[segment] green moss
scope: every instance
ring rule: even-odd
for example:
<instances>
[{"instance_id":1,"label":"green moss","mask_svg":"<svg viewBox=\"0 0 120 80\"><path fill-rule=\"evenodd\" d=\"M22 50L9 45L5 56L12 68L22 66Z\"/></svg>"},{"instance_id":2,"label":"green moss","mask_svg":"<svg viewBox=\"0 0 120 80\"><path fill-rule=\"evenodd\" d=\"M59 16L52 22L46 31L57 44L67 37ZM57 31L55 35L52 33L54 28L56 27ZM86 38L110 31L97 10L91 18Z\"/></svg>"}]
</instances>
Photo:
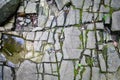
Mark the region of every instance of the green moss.
<instances>
[{"instance_id":1,"label":"green moss","mask_svg":"<svg viewBox=\"0 0 120 80\"><path fill-rule=\"evenodd\" d=\"M107 61L107 46L106 44L103 48L102 53L105 60Z\"/></svg>"},{"instance_id":2,"label":"green moss","mask_svg":"<svg viewBox=\"0 0 120 80\"><path fill-rule=\"evenodd\" d=\"M88 66L92 67L93 66L93 62L94 62L92 58L87 56L86 58L86 62L88 65Z\"/></svg>"}]
</instances>

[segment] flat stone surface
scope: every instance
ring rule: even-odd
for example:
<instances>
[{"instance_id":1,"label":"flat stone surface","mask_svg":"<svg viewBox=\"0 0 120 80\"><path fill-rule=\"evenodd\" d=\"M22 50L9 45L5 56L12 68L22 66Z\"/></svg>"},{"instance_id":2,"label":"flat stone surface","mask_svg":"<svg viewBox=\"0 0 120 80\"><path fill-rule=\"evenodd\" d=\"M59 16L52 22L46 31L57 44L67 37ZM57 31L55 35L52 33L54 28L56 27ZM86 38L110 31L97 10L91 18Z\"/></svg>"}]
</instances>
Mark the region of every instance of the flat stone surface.
<instances>
[{"instance_id":1,"label":"flat stone surface","mask_svg":"<svg viewBox=\"0 0 120 80\"><path fill-rule=\"evenodd\" d=\"M109 44L108 51L107 49L107 54L108 58L107 61L108 65L107 63L108 67L109 68L107 68L109 72L113 72L117 71L118 67L119 69L120 63L119 64L120 60L118 54L118 53L115 49L113 45Z\"/></svg>"},{"instance_id":2,"label":"flat stone surface","mask_svg":"<svg viewBox=\"0 0 120 80\"><path fill-rule=\"evenodd\" d=\"M82 8L82 5L84 4L82 4L84 0L72 0L73 5L77 8ZM81 4L80 5L80 3L81 3Z\"/></svg>"},{"instance_id":3,"label":"flat stone surface","mask_svg":"<svg viewBox=\"0 0 120 80\"><path fill-rule=\"evenodd\" d=\"M37 74L36 76L37 71L36 68L36 64L31 62L27 60L23 62L19 68L17 72L17 80L37 80Z\"/></svg>"},{"instance_id":4,"label":"flat stone surface","mask_svg":"<svg viewBox=\"0 0 120 80\"><path fill-rule=\"evenodd\" d=\"M37 13L36 8L36 3L30 2L29 1L26 7L25 12L26 13Z\"/></svg>"},{"instance_id":5,"label":"flat stone surface","mask_svg":"<svg viewBox=\"0 0 120 80\"><path fill-rule=\"evenodd\" d=\"M12 71L10 67L4 67L4 79L7 80L13 80L13 76L10 75L13 75ZM0 80L1 80L1 79L0 78Z\"/></svg>"},{"instance_id":6,"label":"flat stone surface","mask_svg":"<svg viewBox=\"0 0 120 80\"><path fill-rule=\"evenodd\" d=\"M74 67L72 62L70 61L62 61L60 72L60 76L61 80L74 80ZM69 66L70 66L70 67L69 68Z\"/></svg>"},{"instance_id":7,"label":"flat stone surface","mask_svg":"<svg viewBox=\"0 0 120 80\"><path fill-rule=\"evenodd\" d=\"M89 31L87 35L88 36L87 41L87 48L92 49L96 47L95 44L96 44L95 37L95 32L93 31ZM92 42L91 43L91 41L92 41Z\"/></svg>"},{"instance_id":8,"label":"flat stone surface","mask_svg":"<svg viewBox=\"0 0 120 80\"><path fill-rule=\"evenodd\" d=\"M100 80L100 78L99 75L100 77L99 68L95 67L92 67L92 79L90 80Z\"/></svg>"},{"instance_id":9,"label":"flat stone surface","mask_svg":"<svg viewBox=\"0 0 120 80\"><path fill-rule=\"evenodd\" d=\"M90 76L91 70L90 72L90 67L85 67L85 70L82 75L82 80L90 80Z\"/></svg>"},{"instance_id":10,"label":"flat stone surface","mask_svg":"<svg viewBox=\"0 0 120 80\"><path fill-rule=\"evenodd\" d=\"M118 12L114 12L112 15L112 31L120 31L120 21L119 23L120 17L120 11L116 11Z\"/></svg>"},{"instance_id":11,"label":"flat stone surface","mask_svg":"<svg viewBox=\"0 0 120 80\"><path fill-rule=\"evenodd\" d=\"M111 5L113 8L118 9L120 8L120 0L112 0Z\"/></svg>"},{"instance_id":12,"label":"flat stone surface","mask_svg":"<svg viewBox=\"0 0 120 80\"><path fill-rule=\"evenodd\" d=\"M101 71L106 72L106 63L104 59L102 54L99 54L99 59Z\"/></svg>"}]
</instances>

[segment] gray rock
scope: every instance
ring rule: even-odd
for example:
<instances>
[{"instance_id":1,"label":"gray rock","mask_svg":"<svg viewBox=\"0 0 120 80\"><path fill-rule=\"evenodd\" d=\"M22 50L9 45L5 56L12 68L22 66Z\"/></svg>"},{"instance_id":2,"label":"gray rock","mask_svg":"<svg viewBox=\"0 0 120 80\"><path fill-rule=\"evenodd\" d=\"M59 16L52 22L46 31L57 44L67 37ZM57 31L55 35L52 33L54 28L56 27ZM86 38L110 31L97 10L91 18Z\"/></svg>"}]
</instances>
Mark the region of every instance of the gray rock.
<instances>
[{"instance_id":1,"label":"gray rock","mask_svg":"<svg viewBox=\"0 0 120 80\"><path fill-rule=\"evenodd\" d=\"M28 32L26 39L29 40L34 40L35 34L34 32Z\"/></svg>"},{"instance_id":2,"label":"gray rock","mask_svg":"<svg viewBox=\"0 0 120 80\"><path fill-rule=\"evenodd\" d=\"M61 67L60 70L60 76L61 80L74 80L74 67L72 62L70 61L62 61Z\"/></svg>"},{"instance_id":3,"label":"gray rock","mask_svg":"<svg viewBox=\"0 0 120 80\"><path fill-rule=\"evenodd\" d=\"M37 73L36 75L37 71L36 68L36 64L31 62L27 60L25 60L20 66L17 72L17 79L15 80L37 80Z\"/></svg>"},{"instance_id":4,"label":"gray rock","mask_svg":"<svg viewBox=\"0 0 120 80\"><path fill-rule=\"evenodd\" d=\"M87 35L88 36L87 41L87 48L92 49L96 47L95 44L96 44L95 37L95 32L93 31L89 31ZM92 42L91 43L91 41L92 41Z\"/></svg>"},{"instance_id":5,"label":"gray rock","mask_svg":"<svg viewBox=\"0 0 120 80\"><path fill-rule=\"evenodd\" d=\"M32 13L37 13L36 8L36 3L32 2L28 2L27 7L26 5L25 13L29 13L27 14Z\"/></svg>"},{"instance_id":6,"label":"gray rock","mask_svg":"<svg viewBox=\"0 0 120 80\"><path fill-rule=\"evenodd\" d=\"M6 22L4 21L8 20L9 17L14 14L18 7L20 2L20 0L0 0L0 25L4 23L2 22Z\"/></svg>"},{"instance_id":7,"label":"gray rock","mask_svg":"<svg viewBox=\"0 0 120 80\"><path fill-rule=\"evenodd\" d=\"M83 2L83 0L72 0L73 5L77 8L82 8Z\"/></svg>"},{"instance_id":8,"label":"gray rock","mask_svg":"<svg viewBox=\"0 0 120 80\"><path fill-rule=\"evenodd\" d=\"M91 51L88 49L86 49L83 54L86 55L91 56Z\"/></svg>"},{"instance_id":9,"label":"gray rock","mask_svg":"<svg viewBox=\"0 0 120 80\"><path fill-rule=\"evenodd\" d=\"M49 28L52 27L54 16L50 16L47 21L46 26L47 27Z\"/></svg>"},{"instance_id":10,"label":"gray rock","mask_svg":"<svg viewBox=\"0 0 120 80\"><path fill-rule=\"evenodd\" d=\"M4 80L13 80L13 76L10 75L14 75L12 73L12 71L10 67L5 67L4 65ZM0 78L0 80L1 80L1 79Z\"/></svg>"},{"instance_id":11,"label":"gray rock","mask_svg":"<svg viewBox=\"0 0 120 80\"><path fill-rule=\"evenodd\" d=\"M119 23L120 19L120 11L116 11L118 12L114 12L112 15L112 31L120 31L120 21ZM118 1L118 3L119 3L119 2Z\"/></svg>"},{"instance_id":12,"label":"gray rock","mask_svg":"<svg viewBox=\"0 0 120 80\"><path fill-rule=\"evenodd\" d=\"M84 12L82 14L82 23L87 22L92 22L93 13L92 15L92 13Z\"/></svg>"},{"instance_id":13,"label":"gray rock","mask_svg":"<svg viewBox=\"0 0 120 80\"><path fill-rule=\"evenodd\" d=\"M40 40L47 40L48 38L48 32L46 31L45 33L44 31L41 37Z\"/></svg>"},{"instance_id":14,"label":"gray rock","mask_svg":"<svg viewBox=\"0 0 120 80\"><path fill-rule=\"evenodd\" d=\"M112 7L116 9L119 9L120 7L120 0L112 0L111 4L111 8Z\"/></svg>"},{"instance_id":15,"label":"gray rock","mask_svg":"<svg viewBox=\"0 0 120 80\"><path fill-rule=\"evenodd\" d=\"M70 0L55 0L56 3L59 10L61 10L64 6L66 3L70 2Z\"/></svg>"},{"instance_id":16,"label":"gray rock","mask_svg":"<svg viewBox=\"0 0 120 80\"><path fill-rule=\"evenodd\" d=\"M92 4L91 0L85 0L83 8L83 11L89 11L87 10ZM78 1L78 3L79 3L79 2Z\"/></svg>"},{"instance_id":17,"label":"gray rock","mask_svg":"<svg viewBox=\"0 0 120 80\"><path fill-rule=\"evenodd\" d=\"M96 23L96 29L104 29L104 26L102 22L98 23Z\"/></svg>"},{"instance_id":18,"label":"gray rock","mask_svg":"<svg viewBox=\"0 0 120 80\"><path fill-rule=\"evenodd\" d=\"M100 80L100 78L99 75L100 77L99 68L95 67L92 67L92 79L90 80Z\"/></svg>"},{"instance_id":19,"label":"gray rock","mask_svg":"<svg viewBox=\"0 0 120 80\"><path fill-rule=\"evenodd\" d=\"M79 22L80 16L79 18L80 13L79 10L70 10L67 16L66 23L66 25L70 25L79 24Z\"/></svg>"},{"instance_id":20,"label":"gray rock","mask_svg":"<svg viewBox=\"0 0 120 80\"><path fill-rule=\"evenodd\" d=\"M90 67L85 67L85 71L84 71L82 76L82 80L90 80L90 76L91 72L90 71Z\"/></svg>"},{"instance_id":21,"label":"gray rock","mask_svg":"<svg viewBox=\"0 0 120 80\"><path fill-rule=\"evenodd\" d=\"M108 51L107 49L107 54L108 58L107 61L108 65L107 63L108 68L107 68L109 72L113 72L117 71L120 65L119 61L120 63L120 60L118 54L118 52L117 52L112 44L109 44Z\"/></svg>"},{"instance_id":22,"label":"gray rock","mask_svg":"<svg viewBox=\"0 0 120 80\"><path fill-rule=\"evenodd\" d=\"M45 75L44 78L44 80L58 80L58 77L57 76ZM41 79L40 78L40 80L41 80Z\"/></svg>"},{"instance_id":23,"label":"gray rock","mask_svg":"<svg viewBox=\"0 0 120 80\"><path fill-rule=\"evenodd\" d=\"M106 63L102 55L103 54L99 54L99 59L101 71L106 72Z\"/></svg>"},{"instance_id":24,"label":"gray rock","mask_svg":"<svg viewBox=\"0 0 120 80\"><path fill-rule=\"evenodd\" d=\"M38 18L38 27L41 27L41 29L45 27L44 26L47 20L47 16L41 15L39 15Z\"/></svg>"},{"instance_id":25,"label":"gray rock","mask_svg":"<svg viewBox=\"0 0 120 80\"><path fill-rule=\"evenodd\" d=\"M100 80L107 80L106 75L102 74L100 76Z\"/></svg>"},{"instance_id":26,"label":"gray rock","mask_svg":"<svg viewBox=\"0 0 120 80\"><path fill-rule=\"evenodd\" d=\"M64 11L61 11L59 16L58 14L57 21L57 26L63 26L64 24Z\"/></svg>"},{"instance_id":27,"label":"gray rock","mask_svg":"<svg viewBox=\"0 0 120 80\"><path fill-rule=\"evenodd\" d=\"M115 73L111 74L113 73L107 73L107 75L106 75L108 80L116 80L120 80L118 79L117 78Z\"/></svg>"},{"instance_id":28,"label":"gray rock","mask_svg":"<svg viewBox=\"0 0 120 80\"><path fill-rule=\"evenodd\" d=\"M100 10L100 12L109 12L110 8L108 7L104 7L106 6L101 5Z\"/></svg>"}]
</instances>

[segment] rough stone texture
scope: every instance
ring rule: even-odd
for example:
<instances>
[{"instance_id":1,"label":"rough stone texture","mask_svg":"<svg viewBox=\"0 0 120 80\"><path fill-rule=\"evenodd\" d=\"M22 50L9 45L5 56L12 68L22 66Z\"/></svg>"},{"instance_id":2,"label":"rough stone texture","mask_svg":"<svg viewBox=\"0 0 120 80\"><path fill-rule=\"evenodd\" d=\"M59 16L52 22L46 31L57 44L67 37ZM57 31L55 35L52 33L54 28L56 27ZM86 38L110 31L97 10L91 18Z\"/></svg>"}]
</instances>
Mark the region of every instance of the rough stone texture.
<instances>
[{"instance_id":1,"label":"rough stone texture","mask_svg":"<svg viewBox=\"0 0 120 80\"><path fill-rule=\"evenodd\" d=\"M1 52L5 54L5 57L7 57L7 61L12 60L8 58L11 58L19 61L15 67L16 80L120 80L120 71L119 66L120 66L119 62L120 62L118 54L118 50L114 48L114 46L111 41L112 41L111 35L106 31L105 27L111 27L111 19L113 24L112 29L120 30L119 27L119 13L119 0L117 4L116 1L111 0L55 0L21 0L20 7L15 16L9 21L8 21L6 25L0 27L0 32L0 46ZM14 55L9 56L10 51L1 47L5 46L5 39L2 38L4 34L22 38L24 39L24 45L22 45L23 49L21 52ZM1 72L2 66L6 66L3 71L5 74L5 80L13 80L13 75L10 67L7 67L1 60L0 67ZM0 72L0 80L3 73ZM5 4L2 3L1 6ZM18 39L19 43L21 41ZM11 45L13 44L8 44ZM119 50L119 45L118 48Z\"/></svg>"},{"instance_id":2,"label":"rough stone texture","mask_svg":"<svg viewBox=\"0 0 120 80\"><path fill-rule=\"evenodd\" d=\"M113 18L112 23L112 31L119 31L120 29L120 22L119 24L120 16L120 11L116 11L118 12L114 12L112 15L112 20Z\"/></svg>"},{"instance_id":3,"label":"rough stone texture","mask_svg":"<svg viewBox=\"0 0 120 80\"><path fill-rule=\"evenodd\" d=\"M31 62L26 60L26 61L23 62L17 72L17 80L22 80L20 79L25 80L37 80L37 76L36 72L37 74L36 68L36 64L32 63Z\"/></svg>"},{"instance_id":4,"label":"rough stone texture","mask_svg":"<svg viewBox=\"0 0 120 80\"><path fill-rule=\"evenodd\" d=\"M109 72L113 72L117 71L120 65L119 61L120 61L118 54L119 53L115 50L114 46L110 45L108 48L107 54L108 58L107 62L108 64L108 70Z\"/></svg>"},{"instance_id":5,"label":"rough stone texture","mask_svg":"<svg viewBox=\"0 0 120 80\"><path fill-rule=\"evenodd\" d=\"M18 0L1 0L0 3L0 25L8 19L8 17L9 17L13 14L14 14L17 8L20 1Z\"/></svg>"},{"instance_id":6,"label":"rough stone texture","mask_svg":"<svg viewBox=\"0 0 120 80\"><path fill-rule=\"evenodd\" d=\"M120 0L112 0L111 4L111 8L112 7L116 9L119 9L120 7Z\"/></svg>"},{"instance_id":7,"label":"rough stone texture","mask_svg":"<svg viewBox=\"0 0 120 80\"><path fill-rule=\"evenodd\" d=\"M88 36L87 41L87 48L88 48L92 49L96 47L95 44L96 44L95 37L95 32L93 31L89 31L87 35ZM91 41L92 41L92 42L91 43Z\"/></svg>"},{"instance_id":8,"label":"rough stone texture","mask_svg":"<svg viewBox=\"0 0 120 80\"><path fill-rule=\"evenodd\" d=\"M99 74L100 76L99 72L99 68L95 67L92 67L92 79L90 80L100 80Z\"/></svg>"},{"instance_id":9,"label":"rough stone texture","mask_svg":"<svg viewBox=\"0 0 120 80\"><path fill-rule=\"evenodd\" d=\"M99 59L101 71L106 72L106 64L104 59L102 55L103 54L99 54Z\"/></svg>"},{"instance_id":10,"label":"rough stone texture","mask_svg":"<svg viewBox=\"0 0 120 80\"><path fill-rule=\"evenodd\" d=\"M73 5L77 8L82 8L82 4L79 3L83 3L84 0L72 0Z\"/></svg>"}]
</instances>

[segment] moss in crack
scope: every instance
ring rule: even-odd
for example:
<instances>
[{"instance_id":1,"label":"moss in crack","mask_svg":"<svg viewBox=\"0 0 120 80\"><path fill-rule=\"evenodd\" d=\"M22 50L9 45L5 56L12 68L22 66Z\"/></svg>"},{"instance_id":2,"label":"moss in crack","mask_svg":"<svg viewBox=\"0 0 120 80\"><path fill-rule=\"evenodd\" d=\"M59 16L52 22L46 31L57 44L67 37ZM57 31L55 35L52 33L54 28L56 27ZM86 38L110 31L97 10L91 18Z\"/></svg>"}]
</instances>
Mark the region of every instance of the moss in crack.
<instances>
[{"instance_id":1,"label":"moss in crack","mask_svg":"<svg viewBox=\"0 0 120 80\"><path fill-rule=\"evenodd\" d=\"M105 60L106 62L107 60L107 46L106 44L103 48L102 53Z\"/></svg>"},{"instance_id":2,"label":"moss in crack","mask_svg":"<svg viewBox=\"0 0 120 80\"><path fill-rule=\"evenodd\" d=\"M88 65L88 66L92 67L93 66L93 62L94 62L92 58L88 56L86 56L86 62Z\"/></svg>"},{"instance_id":3,"label":"moss in crack","mask_svg":"<svg viewBox=\"0 0 120 80\"><path fill-rule=\"evenodd\" d=\"M84 48L84 44L83 35L83 31L79 36L79 38L82 44L81 44L79 48L82 49Z\"/></svg>"}]
</instances>

